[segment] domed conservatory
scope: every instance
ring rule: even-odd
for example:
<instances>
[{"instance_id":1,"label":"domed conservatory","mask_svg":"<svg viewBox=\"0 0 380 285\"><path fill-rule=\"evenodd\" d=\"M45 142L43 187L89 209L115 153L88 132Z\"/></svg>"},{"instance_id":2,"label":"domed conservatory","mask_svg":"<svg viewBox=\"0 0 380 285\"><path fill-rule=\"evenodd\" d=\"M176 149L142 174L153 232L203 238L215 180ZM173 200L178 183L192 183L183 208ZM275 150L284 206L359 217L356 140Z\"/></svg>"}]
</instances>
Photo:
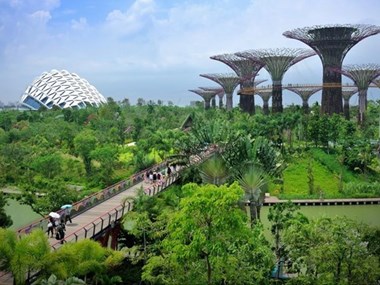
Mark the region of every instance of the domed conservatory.
<instances>
[{"instance_id":1,"label":"domed conservatory","mask_svg":"<svg viewBox=\"0 0 380 285\"><path fill-rule=\"evenodd\" d=\"M86 80L74 73L70 73L65 70L51 70L53 71L43 73L29 85L22 96L20 101L23 106L33 110L38 110L41 106L50 109L54 106L56 106L62 109L67 108L84 108L87 106L98 106L108 101L99 93L97 89Z\"/></svg>"}]
</instances>

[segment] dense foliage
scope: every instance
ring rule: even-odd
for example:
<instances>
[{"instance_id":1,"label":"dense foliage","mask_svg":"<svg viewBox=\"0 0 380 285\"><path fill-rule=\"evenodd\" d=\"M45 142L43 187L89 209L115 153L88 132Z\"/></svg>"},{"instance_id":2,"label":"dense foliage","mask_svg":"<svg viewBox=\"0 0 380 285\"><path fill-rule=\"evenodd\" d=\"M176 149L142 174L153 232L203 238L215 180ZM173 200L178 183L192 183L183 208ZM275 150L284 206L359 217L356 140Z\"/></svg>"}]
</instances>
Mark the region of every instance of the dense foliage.
<instances>
[{"instance_id":1,"label":"dense foliage","mask_svg":"<svg viewBox=\"0 0 380 285\"><path fill-rule=\"evenodd\" d=\"M19 283L28 270L41 271L41 284L53 281L59 283L77 276L89 283L108 284L119 282L162 284L271 284L271 270L287 262L288 270L295 273L290 282L294 284L353 284L365 279L365 284L370 284L379 278L378 231L357 224L348 220L323 219L310 221L298 214L293 206L285 204L272 208L269 216L274 241L270 242L265 239L260 221L260 210L266 191L281 198L379 197L380 178L378 118L380 103L368 101L368 116L365 124L358 126L354 118L348 121L339 116L321 116L317 105L313 106L310 114L304 114L297 107L291 106L281 114L248 116L236 108L230 112L213 109L206 112L200 108L184 108L141 103L136 106L116 103L110 98L107 104L99 108L76 110L0 111L0 186L15 186L23 192L17 198L42 215L124 178L155 163L167 160L172 164L183 164L187 166L181 176L180 185L152 199L141 192L134 201L134 210L124 217L125 239L121 243L127 251L116 253L104 250L88 241L82 243L67 245L55 253L49 253L45 235L38 231L19 241L10 232L1 231L0 264L3 269L12 271ZM216 155L202 164L195 163L198 154L207 149L215 149ZM3 214L4 199L0 195L0 214L6 226L10 223ZM112 280L108 272L112 269L117 278Z\"/></svg>"}]
</instances>

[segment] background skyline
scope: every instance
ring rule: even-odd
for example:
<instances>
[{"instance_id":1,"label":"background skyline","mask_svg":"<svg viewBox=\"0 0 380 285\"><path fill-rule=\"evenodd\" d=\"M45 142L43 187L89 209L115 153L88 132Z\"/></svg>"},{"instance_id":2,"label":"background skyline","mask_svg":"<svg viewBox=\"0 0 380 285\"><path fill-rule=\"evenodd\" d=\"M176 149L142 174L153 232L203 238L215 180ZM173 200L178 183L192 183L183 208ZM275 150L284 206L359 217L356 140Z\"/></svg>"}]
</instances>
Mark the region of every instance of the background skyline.
<instances>
[{"instance_id":1,"label":"background skyline","mask_svg":"<svg viewBox=\"0 0 380 285\"><path fill-rule=\"evenodd\" d=\"M379 25L380 6L377 0L320 0L316 1L302 0L181 0L177 1L165 0L95 0L70 1L66 0L0 0L0 87L0 100L4 103L16 103L30 83L45 71L66 69L89 81L105 97L111 97L117 101L127 98L135 105L139 97L146 101L153 100L171 101L176 105L185 106L191 102L203 99L187 90L202 87L219 87L216 83L198 75L208 73L229 73L234 72L227 65L209 58L214 55L264 48L310 48L301 42L281 36L284 31L307 26L333 24L360 24ZM322 64L317 55L296 64L285 73L283 84L322 83ZM380 63L380 34L362 40L350 50L342 65L351 64ZM284 105L295 104L302 105L302 99L292 92L284 91L283 98ZM258 86L271 84L270 75L262 68L257 79L269 79ZM379 88L370 88L368 99L380 99ZM311 97L310 102L320 101L320 91ZM352 105L357 105L357 95L349 100ZM235 88L234 107L239 102ZM350 79L343 76L343 83L353 83ZM262 101L256 96L256 104L261 105Z\"/></svg>"}]
</instances>

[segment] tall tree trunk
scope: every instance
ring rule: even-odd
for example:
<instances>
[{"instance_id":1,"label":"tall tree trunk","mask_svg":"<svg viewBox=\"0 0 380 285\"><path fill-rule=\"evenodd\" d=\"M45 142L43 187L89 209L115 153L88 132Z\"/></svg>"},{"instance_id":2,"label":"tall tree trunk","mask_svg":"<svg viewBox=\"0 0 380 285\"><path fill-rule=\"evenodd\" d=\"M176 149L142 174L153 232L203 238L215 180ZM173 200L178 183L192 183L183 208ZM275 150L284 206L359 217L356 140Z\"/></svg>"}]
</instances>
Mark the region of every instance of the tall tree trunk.
<instances>
[{"instance_id":1,"label":"tall tree trunk","mask_svg":"<svg viewBox=\"0 0 380 285\"><path fill-rule=\"evenodd\" d=\"M326 114L330 115L335 114L341 114L343 111L342 87L341 89L342 78L341 74L333 71L327 67L324 67L323 74L323 86L322 97L321 110L322 114Z\"/></svg>"},{"instance_id":2,"label":"tall tree trunk","mask_svg":"<svg viewBox=\"0 0 380 285\"><path fill-rule=\"evenodd\" d=\"M281 113L283 112L282 95L282 83L280 82L275 82L273 83L272 98L272 112L275 113Z\"/></svg>"}]
</instances>

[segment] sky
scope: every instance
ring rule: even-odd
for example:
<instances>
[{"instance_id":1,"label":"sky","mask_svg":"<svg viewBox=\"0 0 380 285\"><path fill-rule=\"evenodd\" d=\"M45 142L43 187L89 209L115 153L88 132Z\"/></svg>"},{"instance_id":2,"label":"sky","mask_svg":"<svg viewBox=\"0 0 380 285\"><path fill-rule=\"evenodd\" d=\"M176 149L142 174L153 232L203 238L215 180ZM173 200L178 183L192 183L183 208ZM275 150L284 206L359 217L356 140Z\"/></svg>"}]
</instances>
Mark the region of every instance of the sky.
<instances>
[{"instance_id":1,"label":"sky","mask_svg":"<svg viewBox=\"0 0 380 285\"><path fill-rule=\"evenodd\" d=\"M209 58L214 55L239 52L251 49L282 48L310 48L300 41L284 37L282 33L292 29L316 25L339 24L359 24L380 25L380 0L185 0L0 0L0 101L6 104L17 102L30 84L45 71L56 69L76 73L98 89L104 97L111 97L116 101L128 98L133 105L137 99L171 101L176 105L183 106L189 105L190 101L203 99L187 90L201 87L219 87L216 83L198 75L206 73L229 73L233 72L227 65ZM322 65L319 57L315 56L293 65L284 76L283 84L317 84L322 82ZM343 64L353 64L380 63L380 34L366 38L348 52ZM284 105L301 104L301 98L286 90L283 95ZM369 99L380 99L379 89L370 88L368 94ZM263 85L272 83L269 75L263 68L256 79L269 79ZM320 92L312 96L311 101L320 100ZM235 90L234 101L235 107L239 100ZM357 95L349 103L357 105ZM343 82L353 82L344 77ZM255 99L259 106L261 99Z\"/></svg>"}]
</instances>

